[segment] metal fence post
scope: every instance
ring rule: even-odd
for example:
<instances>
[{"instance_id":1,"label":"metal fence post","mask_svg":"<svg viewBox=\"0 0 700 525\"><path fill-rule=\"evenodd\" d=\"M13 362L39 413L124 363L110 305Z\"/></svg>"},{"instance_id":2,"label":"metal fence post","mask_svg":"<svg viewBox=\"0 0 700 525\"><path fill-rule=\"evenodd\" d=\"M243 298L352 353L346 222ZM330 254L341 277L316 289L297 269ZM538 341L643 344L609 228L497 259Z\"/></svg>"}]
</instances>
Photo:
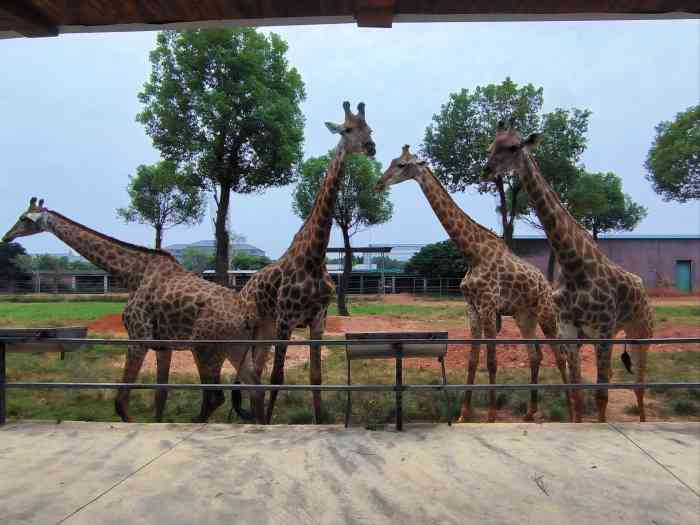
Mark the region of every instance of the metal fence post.
<instances>
[{"instance_id":1,"label":"metal fence post","mask_svg":"<svg viewBox=\"0 0 700 525\"><path fill-rule=\"evenodd\" d=\"M396 361L396 376L395 380L396 394L395 392L396 399L395 418L397 431L403 431L403 420L402 397L403 386L402 371L403 347L402 343L395 343Z\"/></svg>"},{"instance_id":2,"label":"metal fence post","mask_svg":"<svg viewBox=\"0 0 700 525\"><path fill-rule=\"evenodd\" d=\"M4 342L0 342L0 427L6 423L6 390L5 386L6 380L6 345Z\"/></svg>"}]
</instances>

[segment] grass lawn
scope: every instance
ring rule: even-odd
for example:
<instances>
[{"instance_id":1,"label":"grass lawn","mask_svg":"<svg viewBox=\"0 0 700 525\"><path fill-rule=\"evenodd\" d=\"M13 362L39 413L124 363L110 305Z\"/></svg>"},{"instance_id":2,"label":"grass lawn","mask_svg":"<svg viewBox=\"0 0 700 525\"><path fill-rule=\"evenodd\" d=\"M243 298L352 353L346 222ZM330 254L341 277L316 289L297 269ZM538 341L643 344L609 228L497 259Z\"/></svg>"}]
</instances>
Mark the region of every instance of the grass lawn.
<instances>
[{"instance_id":1,"label":"grass lawn","mask_svg":"<svg viewBox=\"0 0 700 525\"><path fill-rule=\"evenodd\" d=\"M677 324L697 324L700 328L700 305L676 305L672 306L655 306L653 307L655 318L658 322L671 322Z\"/></svg>"},{"instance_id":2,"label":"grass lawn","mask_svg":"<svg viewBox=\"0 0 700 525\"><path fill-rule=\"evenodd\" d=\"M75 302L53 303L16 303L0 302L0 327L42 327L65 326L82 322L91 321L107 315L121 313L124 307L124 303L114 302Z\"/></svg>"}]
</instances>

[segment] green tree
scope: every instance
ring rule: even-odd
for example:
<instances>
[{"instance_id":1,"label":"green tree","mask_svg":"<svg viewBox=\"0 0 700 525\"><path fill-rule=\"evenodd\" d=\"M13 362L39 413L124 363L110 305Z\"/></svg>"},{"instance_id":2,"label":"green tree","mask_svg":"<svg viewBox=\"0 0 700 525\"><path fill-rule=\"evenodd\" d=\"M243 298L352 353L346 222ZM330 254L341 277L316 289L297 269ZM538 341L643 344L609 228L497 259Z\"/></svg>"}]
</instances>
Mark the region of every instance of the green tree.
<instances>
[{"instance_id":1,"label":"green tree","mask_svg":"<svg viewBox=\"0 0 700 525\"><path fill-rule=\"evenodd\" d=\"M534 154L544 177L558 190L571 184L571 178L577 176L576 167L586 146L586 135L590 111L575 109L570 110L558 109L543 115L543 89L529 84L520 87L507 77L500 85L477 86L473 91L464 89L449 96L449 100L433 118L426 130L422 152L430 161L438 178L452 191L463 191L471 185L477 185L481 193L494 193L499 197L497 209L501 217L503 238L512 247L515 221L526 213L529 206L522 186L517 177L507 176L497 181L495 185L481 184L481 174L487 159L489 146L494 136L498 120L512 120L524 137L535 131L542 131L546 141Z\"/></svg>"},{"instance_id":2,"label":"green tree","mask_svg":"<svg viewBox=\"0 0 700 525\"><path fill-rule=\"evenodd\" d=\"M229 241L227 225L231 192L242 193L260 192L269 187L285 185L293 181L302 153L304 121L300 106L305 97L304 85L296 69L290 67L286 59L287 44L276 34L264 35L248 27L180 32L166 31L158 35L156 49L150 53L151 75L139 97L145 108L137 117L164 158L175 161L198 175L204 189L213 191L217 207L215 223L217 280L225 285L229 259Z\"/></svg>"},{"instance_id":3,"label":"green tree","mask_svg":"<svg viewBox=\"0 0 700 525\"><path fill-rule=\"evenodd\" d=\"M624 193L622 189L622 180L616 175L612 173L595 173L583 172L577 180L576 184L568 194L568 209L581 224L590 231L596 240L601 233L612 231L631 231L646 217L647 211L645 207L634 202L629 195Z\"/></svg>"},{"instance_id":4,"label":"green tree","mask_svg":"<svg viewBox=\"0 0 700 525\"><path fill-rule=\"evenodd\" d=\"M656 126L656 135L649 151L645 164L647 171L647 178L652 184L655 191L667 201L672 200L683 202L700 199L700 104L677 114L673 122L665 121Z\"/></svg>"},{"instance_id":5,"label":"green tree","mask_svg":"<svg viewBox=\"0 0 700 525\"><path fill-rule=\"evenodd\" d=\"M258 256L243 252L235 252L231 260L231 267L240 270L258 270L266 266L272 262L267 256Z\"/></svg>"},{"instance_id":6,"label":"green tree","mask_svg":"<svg viewBox=\"0 0 700 525\"><path fill-rule=\"evenodd\" d=\"M13 281L15 280L29 278L29 274L25 266L22 262L24 258L28 257L24 248L21 244L12 242L0 242L0 281Z\"/></svg>"},{"instance_id":7,"label":"green tree","mask_svg":"<svg viewBox=\"0 0 700 525\"><path fill-rule=\"evenodd\" d=\"M391 217L394 208L388 198L388 191L375 192L373 188L381 177L381 165L376 161L360 153L348 157L345 162L343 177L339 187L334 213L334 220L341 231L345 248L343 274L337 290L338 315L349 316L346 304L346 291L352 269L351 237L362 227L367 227L387 222ZM304 220L308 216L312 209L323 178L334 154L331 150L327 155L308 159L302 164L300 180L294 191L293 198L293 211Z\"/></svg>"},{"instance_id":8,"label":"green tree","mask_svg":"<svg viewBox=\"0 0 700 525\"><path fill-rule=\"evenodd\" d=\"M214 269L215 265L215 259L214 255L205 250L194 248L196 247L187 247L182 251L181 261L182 265L187 269L196 273L201 273L206 270Z\"/></svg>"},{"instance_id":9,"label":"green tree","mask_svg":"<svg viewBox=\"0 0 700 525\"><path fill-rule=\"evenodd\" d=\"M382 262L382 257L377 256L372 258L372 263L376 265L379 269L383 263L384 270L403 270L408 262L402 261L388 257L384 257Z\"/></svg>"},{"instance_id":10,"label":"green tree","mask_svg":"<svg viewBox=\"0 0 700 525\"><path fill-rule=\"evenodd\" d=\"M416 274L421 276L430 278L437 277L463 277L467 269L465 261L462 254L457 248L453 241L447 240L440 242L426 245L423 247L410 258L405 267L405 273L410 274Z\"/></svg>"},{"instance_id":11,"label":"green tree","mask_svg":"<svg viewBox=\"0 0 700 525\"><path fill-rule=\"evenodd\" d=\"M131 201L128 207L117 209L117 215L127 223L134 222L151 225L155 230L155 249L161 249L164 230L179 225L191 225L201 222L204 214L204 200L202 191L198 182L192 175L178 170L175 161L162 161L153 165L138 165L136 176L131 177L127 189Z\"/></svg>"}]
</instances>

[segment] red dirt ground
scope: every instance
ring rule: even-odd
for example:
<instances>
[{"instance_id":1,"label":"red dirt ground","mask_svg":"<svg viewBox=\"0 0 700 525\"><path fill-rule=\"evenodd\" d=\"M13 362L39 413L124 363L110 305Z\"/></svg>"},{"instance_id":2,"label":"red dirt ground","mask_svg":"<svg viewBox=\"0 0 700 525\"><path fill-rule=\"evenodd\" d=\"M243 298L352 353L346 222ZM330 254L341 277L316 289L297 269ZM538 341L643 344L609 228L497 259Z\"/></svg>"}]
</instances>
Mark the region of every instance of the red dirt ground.
<instances>
[{"instance_id":1,"label":"red dirt ground","mask_svg":"<svg viewBox=\"0 0 700 525\"><path fill-rule=\"evenodd\" d=\"M447 330L450 339L466 339L470 337L470 331L466 328L456 328L457 321L414 321L381 316L366 316L340 317L332 316L327 319L326 337L342 338L345 332L369 331L428 330ZM126 337L126 331L121 320L121 315L116 314L97 319L88 325L90 335ZM498 362L500 367L517 368L529 368L526 348L521 345L499 345ZM655 337L697 337L700 333L700 328L692 325L672 325L668 323L660 323L655 332ZM469 345L449 345L445 366L465 370L469 357ZM175 352L171 370L179 372L197 372L190 352ZM595 376L595 360L592 346L585 345L581 351L582 372L588 376ZM304 364L309 351L307 346L289 348L287 355L288 364L292 366ZM499 338L519 338L520 334L512 319L504 318ZM406 362L406 366L420 368L438 368L439 364L434 359L412 359ZM700 349L700 345L654 345L650 351L671 351L675 349ZM545 347L542 366L554 368L555 364L551 351ZM150 353L145 364L146 369L155 369L155 360ZM486 366L483 354L480 363L481 367ZM294 335L295 340L304 338L300 335Z\"/></svg>"}]
</instances>

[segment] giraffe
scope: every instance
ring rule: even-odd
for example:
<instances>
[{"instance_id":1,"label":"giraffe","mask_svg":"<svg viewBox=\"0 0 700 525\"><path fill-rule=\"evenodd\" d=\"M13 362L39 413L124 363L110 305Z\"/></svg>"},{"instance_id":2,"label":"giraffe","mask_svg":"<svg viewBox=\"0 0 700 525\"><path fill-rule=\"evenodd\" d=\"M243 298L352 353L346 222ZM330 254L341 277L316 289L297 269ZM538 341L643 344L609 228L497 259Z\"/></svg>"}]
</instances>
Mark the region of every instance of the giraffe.
<instances>
[{"instance_id":1,"label":"giraffe","mask_svg":"<svg viewBox=\"0 0 700 525\"><path fill-rule=\"evenodd\" d=\"M43 206L43 202L32 198L28 208L3 238L5 243L20 237L49 231L94 264L122 280L129 291L129 298L123 313L123 320L130 339L251 339L253 332L255 317L255 305L242 299L233 291L210 282L185 269L167 252L145 248L118 240L93 230ZM223 361L228 357L242 380L254 382L257 377L247 348L240 345L194 347L193 353L202 383L219 384ZM147 350L146 346L131 344L128 348L122 380L125 384L135 381L142 366ZM205 390L198 421L206 421L211 414L223 401L223 392ZM167 383L172 351L157 351L157 383ZM131 421L128 411L130 390L120 390L115 399L115 411L125 421ZM156 393L156 419L161 420L167 396L165 389ZM260 422L264 413L264 396L259 395L253 405Z\"/></svg>"},{"instance_id":2,"label":"giraffe","mask_svg":"<svg viewBox=\"0 0 700 525\"><path fill-rule=\"evenodd\" d=\"M561 269L559 282L554 295L560 312L561 334L564 338L613 338L620 330L624 330L627 338L652 338L654 329L652 311L641 278L625 270L611 261L600 249L590 233L576 221L561 203L556 193L545 180L530 152L543 138L536 132L523 141L512 121L508 127L500 121L495 138L489 149L489 155L483 176L486 181L493 181L507 172L519 177L541 222ZM628 372L632 373L633 363L636 367L636 382L644 383L648 345L634 345L632 359L625 349L621 357ZM612 348L610 344L596 345L597 383L610 383ZM571 383L581 383L581 375L577 347L566 345ZM595 393L599 421L605 423L608 391L601 389ZM645 421L644 390L639 389L635 391L641 421ZM575 399L577 413L581 414L581 401L579 395Z\"/></svg>"},{"instance_id":3,"label":"giraffe","mask_svg":"<svg viewBox=\"0 0 700 525\"><path fill-rule=\"evenodd\" d=\"M538 324L547 338L556 338L558 333L558 317L550 286L541 272L512 253L501 238L475 221L457 205L423 160L410 153L409 146L405 145L400 156L393 160L376 186L376 190L411 179L417 182L441 223L465 259L468 270L460 286L466 302L472 338L496 338L498 331L498 318L503 314L512 315L524 338L535 338ZM528 352L532 384L538 383L542 353L539 345L528 345ZM467 375L467 384L474 384L480 356L480 344L474 342L471 349ZM490 343L487 347L487 365L490 383L495 384L497 368L496 347ZM566 366L564 357L558 345L553 345L552 350L562 377L566 382ZM531 394L525 421L532 421L538 409L538 394L535 389ZM466 421L471 415L471 391L467 391L461 408L460 421ZM488 421L494 422L496 414L496 392L490 391ZM569 402L569 416L573 417L572 408Z\"/></svg>"},{"instance_id":4,"label":"giraffe","mask_svg":"<svg viewBox=\"0 0 700 525\"><path fill-rule=\"evenodd\" d=\"M309 326L311 339L318 340L323 338L327 308L335 289L333 282L326 269L326 251L330 236L338 188L343 172L343 163L347 155L362 152L370 156L375 155L375 145L371 137L372 132L365 119L365 103L358 103L356 115L351 112L350 103L346 101L343 105L345 119L343 124L326 123L326 128L340 136L335 152L315 200L313 208L281 258L256 273L241 290L241 297L248 298L257 305L258 317L255 338L261 339L289 340L292 329ZM272 384L282 384L284 380L284 363L287 345L278 345L275 349L275 355L271 379ZM321 347L313 344L310 349L310 384L321 384ZM319 391L313 391L314 422L319 423L321 416L321 397ZM271 422L277 391L272 391L267 409L267 422ZM261 374L261 365L264 361L256 355L256 370Z\"/></svg>"}]
</instances>

